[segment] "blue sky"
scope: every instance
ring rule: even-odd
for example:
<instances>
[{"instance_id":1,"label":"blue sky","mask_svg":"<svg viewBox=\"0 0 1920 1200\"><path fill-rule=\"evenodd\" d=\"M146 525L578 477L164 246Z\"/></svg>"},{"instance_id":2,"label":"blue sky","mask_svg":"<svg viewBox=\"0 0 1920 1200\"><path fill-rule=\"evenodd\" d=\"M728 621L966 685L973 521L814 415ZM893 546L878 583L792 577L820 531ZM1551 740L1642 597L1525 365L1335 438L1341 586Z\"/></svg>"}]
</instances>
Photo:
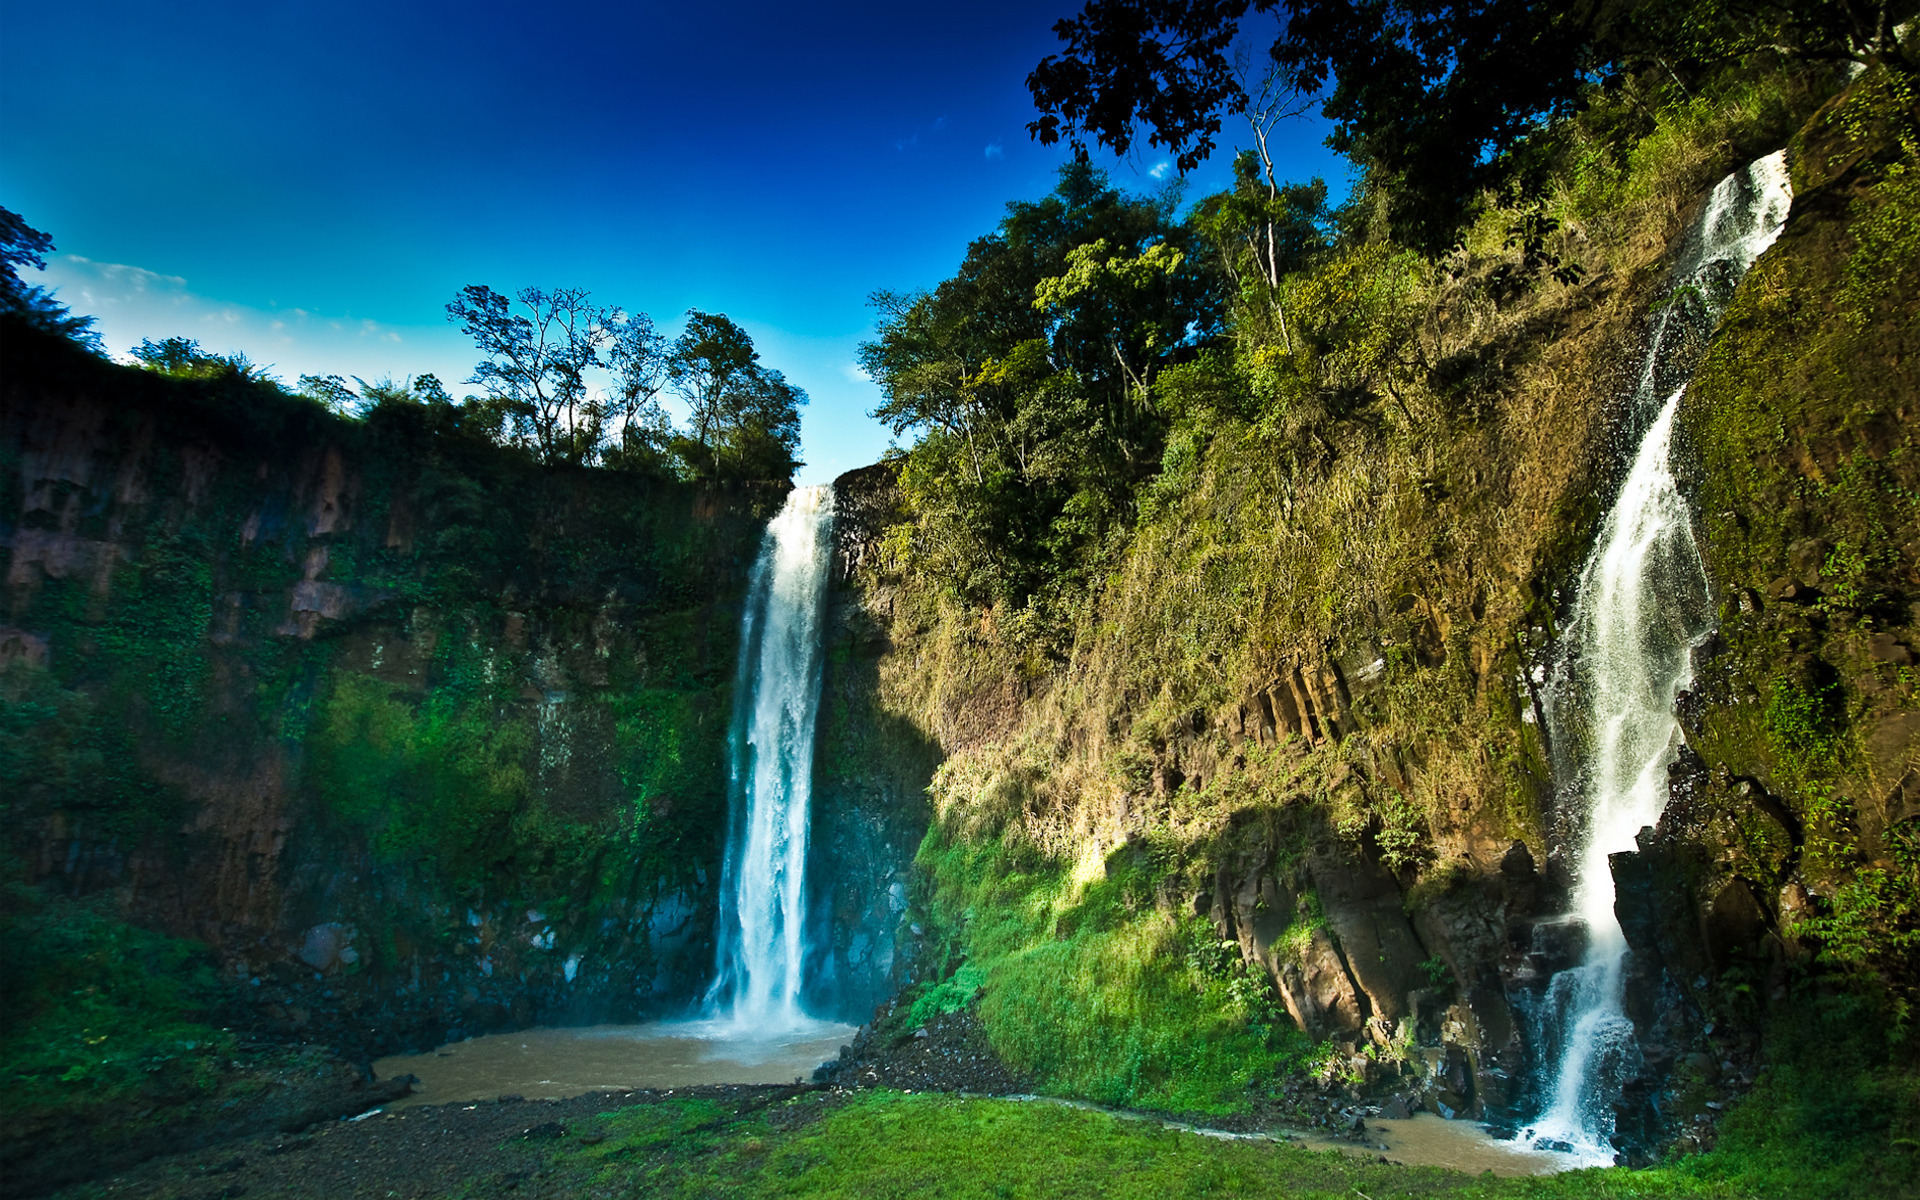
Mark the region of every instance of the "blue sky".
<instances>
[{"instance_id":1,"label":"blue sky","mask_svg":"<svg viewBox=\"0 0 1920 1200\"><path fill-rule=\"evenodd\" d=\"M58 244L44 278L74 310L94 314L110 350L120 354L143 337L196 336L210 351L243 351L289 381L303 372L397 378L432 371L459 396L475 355L442 310L461 285L587 287L597 300L647 312L672 333L689 307L726 312L754 335L764 360L807 390L801 482L821 482L879 456L888 435L865 415L879 397L853 366L855 347L872 332L871 291L929 287L954 271L969 240L991 230L1008 200L1045 194L1066 151L1031 142L1025 74L1057 45L1050 26L1079 2L892 5L316 2L0 2L0 199ZM1342 191L1346 167L1321 146L1323 127L1296 121L1279 150L1295 179L1320 174ZM1127 191L1155 189L1164 155L1103 162ZM1222 152L1194 177L1190 197L1222 185L1230 156Z\"/></svg>"}]
</instances>

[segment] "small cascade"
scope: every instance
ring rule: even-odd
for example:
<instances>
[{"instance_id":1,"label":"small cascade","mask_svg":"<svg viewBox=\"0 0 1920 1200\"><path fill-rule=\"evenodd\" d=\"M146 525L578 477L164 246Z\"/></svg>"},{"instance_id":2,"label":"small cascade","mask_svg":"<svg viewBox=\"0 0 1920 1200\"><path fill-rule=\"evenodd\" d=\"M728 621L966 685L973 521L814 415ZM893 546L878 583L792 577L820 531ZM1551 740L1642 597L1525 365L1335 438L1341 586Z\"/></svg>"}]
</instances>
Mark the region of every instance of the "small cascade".
<instances>
[{"instance_id":1,"label":"small cascade","mask_svg":"<svg viewBox=\"0 0 1920 1200\"><path fill-rule=\"evenodd\" d=\"M1683 738L1674 714L1676 698L1691 684L1691 653L1712 631L1714 618L1708 578L1692 533L1690 512L1669 468L1673 426L1688 377L1740 279L1783 228L1792 198L1783 153L1776 153L1730 175L1716 186L1674 269L1675 291L1656 317L1626 421L1625 436L1639 438L1637 451L1580 578L1569 625L1548 697L1547 725L1562 808L1586 816L1577 838L1573 921L1585 926L1586 948L1581 964L1555 975L1534 1014L1543 1110L1526 1134L1538 1145L1571 1151L1589 1163L1612 1163L1613 1104L1641 1064L1632 1024L1623 1010L1623 972L1627 946L1615 913L1609 854L1635 849L1637 832L1657 822L1667 800L1667 771Z\"/></svg>"},{"instance_id":2,"label":"small cascade","mask_svg":"<svg viewBox=\"0 0 1920 1200\"><path fill-rule=\"evenodd\" d=\"M795 489L768 527L751 574L742 625L730 742L730 829L724 864L718 927L716 977L707 995L708 1012L722 1024L764 1035L811 1024L800 1006L805 946L805 865L808 849L815 721L822 679L822 629L832 546L833 494L831 487Z\"/></svg>"}]
</instances>

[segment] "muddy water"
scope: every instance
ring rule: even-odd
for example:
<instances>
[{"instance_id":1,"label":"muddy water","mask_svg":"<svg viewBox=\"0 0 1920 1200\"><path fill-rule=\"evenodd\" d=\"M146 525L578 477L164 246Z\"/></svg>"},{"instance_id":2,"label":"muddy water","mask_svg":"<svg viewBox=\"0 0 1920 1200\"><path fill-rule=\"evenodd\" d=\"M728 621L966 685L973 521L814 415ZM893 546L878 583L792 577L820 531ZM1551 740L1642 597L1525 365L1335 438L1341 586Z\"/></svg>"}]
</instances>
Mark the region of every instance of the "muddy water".
<instances>
[{"instance_id":1,"label":"muddy water","mask_svg":"<svg viewBox=\"0 0 1920 1200\"><path fill-rule=\"evenodd\" d=\"M1397 1163L1450 1168L1474 1174L1490 1171L1497 1176L1518 1176L1547 1174L1589 1165L1575 1156L1541 1151L1520 1140L1498 1140L1489 1135L1483 1126L1467 1121L1449 1121L1430 1113L1420 1113L1407 1120L1367 1118L1364 1144L1303 1136L1297 1143L1315 1149L1337 1149L1344 1153L1365 1156L1381 1155Z\"/></svg>"},{"instance_id":2,"label":"muddy water","mask_svg":"<svg viewBox=\"0 0 1920 1200\"><path fill-rule=\"evenodd\" d=\"M1466 1121L1448 1121L1429 1113L1419 1113L1409 1119L1366 1118L1364 1141L1348 1141L1309 1131L1241 1132L1216 1129L1129 1110L1109 1108L1083 1101L1023 1094L1006 1099L1108 1113L1120 1119L1145 1121L1219 1140L1280 1142L1316 1151L1335 1151L1349 1156L1390 1161L1409 1166L1435 1166L1476 1174L1490 1172L1497 1176L1512 1177L1549 1174L1589 1165L1574 1155L1539 1151L1527 1142L1495 1139L1482 1125Z\"/></svg>"},{"instance_id":3,"label":"muddy water","mask_svg":"<svg viewBox=\"0 0 1920 1200\"><path fill-rule=\"evenodd\" d=\"M540 1029L471 1039L424 1054L387 1057L372 1064L379 1079L411 1074L418 1078L413 1094L386 1107L474 1101L515 1094L528 1099L562 1099L596 1091L635 1088L671 1088L710 1084L783 1084L810 1077L815 1067L833 1057L854 1032L853 1027L816 1021L774 1034L744 1035L737 1026L706 1022L664 1023Z\"/></svg>"}]
</instances>

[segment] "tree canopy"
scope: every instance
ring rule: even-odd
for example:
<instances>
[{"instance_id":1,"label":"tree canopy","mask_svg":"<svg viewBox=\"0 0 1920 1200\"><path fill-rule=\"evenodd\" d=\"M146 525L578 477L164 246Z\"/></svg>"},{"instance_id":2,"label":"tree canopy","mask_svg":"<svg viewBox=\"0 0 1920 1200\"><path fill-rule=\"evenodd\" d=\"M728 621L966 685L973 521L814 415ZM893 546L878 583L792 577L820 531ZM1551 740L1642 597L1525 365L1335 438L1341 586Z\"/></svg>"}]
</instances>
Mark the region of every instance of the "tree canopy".
<instances>
[{"instance_id":1,"label":"tree canopy","mask_svg":"<svg viewBox=\"0 0 1920 1200\"><path fill-rule=\"evenodd\" d=\"M1127 198L1087 164L1068 164L1053 193L1037 202L1012 202L995 233L972 242L956 274L928 293L876 293L881 319L878 336L861 347L860 362L885 397L873 414L895 433L919 435L904 480L928 541L923 549L963 595L985 603L1043 604L1042 588L1092 566L1105 535L1126 522L1133 485L1157 465L1165 423L1152 396L1158 373L1217 337L1224 310L1223 281L1189 228L1175 218L1177 193Z\"/></svg>"},{"instance_id":2,"label":"tree canopy","mask_svg":"<svg viewBox=\"0 0 1920 1200\"><path fill-rule=\"evenodd\" d=\"M523 288L511 300L483 285L470 285L448 304L447 313L474 341L484 356L467 382L480 385L505 413L507 435L548 463L587 464L597 461L610 438L625 441L630 426L645 430L659 427L655 398L663 380L663 342L647 316L592 303L584 290ZM597 370L611 374L612 386L595 390L590 379Z\"/></svg>"},{"instance_id":3,"label":"tree canopy","mask_svg":"<svg viewBox=\"0 0 1920 1200\"><path fill-rule=\"evenodd\" d=\"M1181 171L1189 170L1214 150L1223 113L1244 109L1249 97L1229 53L1249 15L1272 16L1279 28L1265 55L1303 95L1322 95L1324 114L1336 123L1328 144L1383 173L1394 199L1389 220L1402 243L1431 254L1448 248L1483 192L1530 195L1544 177L1528 143L1541 124L1570 113L1589 89L1622 71L1653 65L1670 74L1785 46L1805 58L1888 63L1910 72L1915 66L1893 31L1919 7L1914 0L1593 0L1568 6L1529 0L1091 0L1078 16L1054 25L1065 50L1038 63L1027 82L1040 112L1029 131L1046 145L1067 138L1083 156L1087 138L1125 155L1139 134L1176 155Z\"/></svg>"},{"instance_id":4,"label":"tree canopy","mask_svg":"<svg viewBox=\"0 0 1920 1200\"><path fill-rule=\"evenodd\" d=\"M10 313L32 325L71 339L97 353L101 347L92 317L75 315L45 287L26 283L19 275L21 267L46 268L45 256L56 248L50 235L32 227L17 213L0 205L0 312Z\"/></svg>"},{"instance_id":5,"label":"tree canopy","mask_svg":"<svg viewBox=\"0 0 1920 1200\"><path fill-rule=\"evenodd\" d=\"M464 288L446 310L484 354L469 381L487 390L477 402L490 407L504 436L549 463L610 467L710 479L786 479L798 465L799 411L806 394L760 360L749 335L724 315L690 311L686 331L669 346L648 315L593 303L585 290L524 288L511 299L480 284ZM657 397L669 386L691 406L691 429L677 432ZM345 389L344 381L315 380L320 394Z\"/></svg>"},{"instance_id":6,"label":"tree canopy","mask_svg":"<svg viewBox=\"0 0 1920 1200\"><path fill-rule=\"evenodd\" d=\"M786 478L798 466L799 410L808 401L805 392L789 383L781 372L762 365L749 335L725 315L690 310L686 327L666 357L666 378L691 409L689 433L675 438L674 445L691 473L705 478Z\"/></svg>"}]
</instances>

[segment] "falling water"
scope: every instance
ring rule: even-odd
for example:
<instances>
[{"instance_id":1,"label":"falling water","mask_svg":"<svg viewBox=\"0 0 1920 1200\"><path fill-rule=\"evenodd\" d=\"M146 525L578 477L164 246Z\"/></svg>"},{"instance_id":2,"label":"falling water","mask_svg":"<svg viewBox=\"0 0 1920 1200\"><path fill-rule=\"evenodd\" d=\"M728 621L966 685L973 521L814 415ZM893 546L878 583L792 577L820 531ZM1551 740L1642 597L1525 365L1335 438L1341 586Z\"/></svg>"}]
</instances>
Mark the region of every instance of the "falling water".
<instances>
[{"instance_id":1,"label":"falling water","mask_svg":"<svg viewBox=\"0 0 1920 1200\"><path fill-rule=\"evenodd\" d=\"M794 490L767 529L751 576L742 626L731 737L730 830L722 882L716 978L706 998L711 1013L723 1023L760 1033L797 1028L809 1022L799 1005L804 957L804 865L807 857L815 720L822 675L821 630L831 555L833 490L818 487Z\"/></svg>"},{"instance_id":2,"label":"falling water","mask_svg":"<svg viewBox=\"0 0 1920 1200\"><path fill-rule=\"evenodd\" d=\"M1675 699L1691 684L1691 653L1713 630L1708 579L1669 462L1674 419L1692 367L1741 277L1783 227L1792 196L1782 152L1731 174L1715 188L1675 267L1675 292L1656 318L1628 417L1629 436L1644 430L1631 466L1581 574L1563 655L1549 696L1548 727L1563 796L1585 805L1586 821L1575 868L1574 918L1586 926L1587 947L1582 964L1552 978L1543 1012L1545 1110L1528 1133L1536 1143L1559 1143L1591 1162L1612 1163L1613 1102L1641 1065L1632 1027L1621 1006L1626 941L1616 918L1609 854L1635 849L1636 833L1657 821L1667 800L1667 770L1682 738L1674 713Z\"/></svg>"}]
</instances>

